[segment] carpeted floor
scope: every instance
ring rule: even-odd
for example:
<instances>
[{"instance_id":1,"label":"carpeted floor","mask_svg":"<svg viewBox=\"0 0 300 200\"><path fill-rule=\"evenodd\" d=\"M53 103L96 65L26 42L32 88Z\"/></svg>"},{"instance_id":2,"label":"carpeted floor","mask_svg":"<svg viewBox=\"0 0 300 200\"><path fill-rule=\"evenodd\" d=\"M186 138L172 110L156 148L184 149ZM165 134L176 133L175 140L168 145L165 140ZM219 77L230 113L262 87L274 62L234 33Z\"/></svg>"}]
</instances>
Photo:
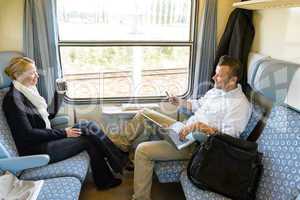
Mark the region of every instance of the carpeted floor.
<instances>
[{"instance_id":1,"label":"carpeted floor","mask_svg":"<svg viewBox=\"0 0 300 200\"><path fill-rule=\"evenodd\" d=\"M121 185L115 188L103 191L98 191L94 186L93 182L89 181L86 182L81 191L80 200L130 200L133 192L133 172L126 172L123 177L123 181ZM172 183L164 184L160 183L154 178L152 189L152 200L170 200L168 199L177 200L183 200L185 199L180 183Z\"/></svg>"}]
</instances>

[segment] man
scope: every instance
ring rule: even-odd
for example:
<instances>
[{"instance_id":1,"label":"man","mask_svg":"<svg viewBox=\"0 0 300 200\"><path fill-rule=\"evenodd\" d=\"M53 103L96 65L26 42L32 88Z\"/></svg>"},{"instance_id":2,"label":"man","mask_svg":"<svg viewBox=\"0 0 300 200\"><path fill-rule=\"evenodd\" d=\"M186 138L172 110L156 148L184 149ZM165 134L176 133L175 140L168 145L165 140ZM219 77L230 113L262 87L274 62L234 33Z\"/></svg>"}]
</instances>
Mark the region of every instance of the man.
<instances>
[{"instance_id":1,"label":"man","mask_svg":"<svg viewBox=\"0 0 300 200\"><path fill-rule=\"evenodd\" d=\"M180 131L180 136L183 140L190 132L199 130L207 135L213 134L217 132L221 132L238 138L240 134L245 128L251 114L251 110L250 105L246 97L242 92L241 87L238 83L240 71L240 64L237 60L227 56L220 57L213 79L215 83L214 88L208 91L203 97L198 100L190 100L186 101L175 97L170 97L168 101L177 106L184 106L188 109L193 111L194 115L187 120L185 127ZM150 200L153 170L155 161L162 160L181 160L190 158L193 149L193 145L190 146L181 150L177 150L174 146L164 140L158 141L150 141L139 144L135 152L134 187L134 192L133 199L138 200ZM169 120L170 125L176 121Z\"/></svg>"}]
</instances>

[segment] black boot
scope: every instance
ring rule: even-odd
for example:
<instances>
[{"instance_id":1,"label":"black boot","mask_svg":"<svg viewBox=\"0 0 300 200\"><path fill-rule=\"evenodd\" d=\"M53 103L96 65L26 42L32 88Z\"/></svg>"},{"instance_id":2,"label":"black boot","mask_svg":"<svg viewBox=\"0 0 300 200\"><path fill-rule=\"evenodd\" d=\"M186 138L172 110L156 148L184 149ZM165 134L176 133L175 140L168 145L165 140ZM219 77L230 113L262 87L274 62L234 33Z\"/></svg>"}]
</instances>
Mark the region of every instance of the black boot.
<instances>
[{"instance_id":1,"label":"black boot","mask_svg":"<svg viewBox=\"0 0 300 200\"><path fill-rule=\"evenodd\" d=\"M117 178L114 178L112 179L108 182L103 185L97 185L97 189L100 190L104 190L119 186L122 182L122 180Z\"/></svg>"}]
</instances>

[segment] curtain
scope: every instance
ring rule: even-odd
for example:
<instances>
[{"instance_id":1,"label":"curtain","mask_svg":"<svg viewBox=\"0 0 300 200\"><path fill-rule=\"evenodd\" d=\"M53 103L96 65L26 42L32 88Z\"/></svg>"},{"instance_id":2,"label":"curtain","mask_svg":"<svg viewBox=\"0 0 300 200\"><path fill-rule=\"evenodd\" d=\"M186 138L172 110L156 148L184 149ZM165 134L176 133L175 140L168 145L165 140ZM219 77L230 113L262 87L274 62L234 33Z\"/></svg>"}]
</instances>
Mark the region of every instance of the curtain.
<instances>
[{"instance_id":1,"label":"curtain","mask_svg":"<svg viewBox=\"0 0 300 200\"><path fill-rule=\"evenodd\" d=\"M197 40L197 44L195 70L194 83L193 88L194 86L193 98L198 98L204 95L210 87L211 83L210 78L211 80L211 75L213 71L216 48L217 38L216 40L217 34L217 0L203 0L205 4L204 7L204 12L202 18L200 21L201 24L198 26L198 30L199 36Z\"/></svg>"},{"instance_id":2,"label":"curtain","mask_svg":"<svg viewBox=\"0 0 300 200\"><path fill-rule=\"evenodd\" d=\"M25 0L24 23L24 36L23 51L25 55L31 58L35 61L40 77L38 83L38 89L40 93L46 100L49 106L49 113L52 114L59 108L55 108L57 97L55 94L55 80L59 77L61 77L61 69L59 60L58 47L58 30L57 26L56 5L56 0Z\"/></svg>"}]
</instances>

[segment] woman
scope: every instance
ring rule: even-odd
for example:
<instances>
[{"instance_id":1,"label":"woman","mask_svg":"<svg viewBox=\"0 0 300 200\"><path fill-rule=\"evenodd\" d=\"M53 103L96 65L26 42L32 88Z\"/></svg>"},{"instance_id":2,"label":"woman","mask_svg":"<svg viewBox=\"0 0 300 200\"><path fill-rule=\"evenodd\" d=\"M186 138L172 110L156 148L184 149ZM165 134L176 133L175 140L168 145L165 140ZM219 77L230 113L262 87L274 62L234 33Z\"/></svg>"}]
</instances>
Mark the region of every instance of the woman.
<instances>
[{"instance_id":1,"label":"woman","mask_svg":"<svg viewBox=\"0 0 300 200\"><path fill-rule=\"evenodd\" d=\"M98 129L95 130L96 124L91 122L84 124L77 125L72 128L67 128L64 130L51 128L49 117L47 110L47 105L44 98L40 96L36 86L39 77L35 65L34 61L26 57L18 57L12 59L8 67L6 67L5 72L13 81L11 86L3 101L3 109L20 155L47 154L50 156L50 162L55 162L60 161L77 154L82 151L86 150L91 158L91 165L94 181L99 190L117 186L121 184L121 180L114 177L107 164L104 158L107 156L100 138L95 133Z\"/></svg>"}]
</instances>

